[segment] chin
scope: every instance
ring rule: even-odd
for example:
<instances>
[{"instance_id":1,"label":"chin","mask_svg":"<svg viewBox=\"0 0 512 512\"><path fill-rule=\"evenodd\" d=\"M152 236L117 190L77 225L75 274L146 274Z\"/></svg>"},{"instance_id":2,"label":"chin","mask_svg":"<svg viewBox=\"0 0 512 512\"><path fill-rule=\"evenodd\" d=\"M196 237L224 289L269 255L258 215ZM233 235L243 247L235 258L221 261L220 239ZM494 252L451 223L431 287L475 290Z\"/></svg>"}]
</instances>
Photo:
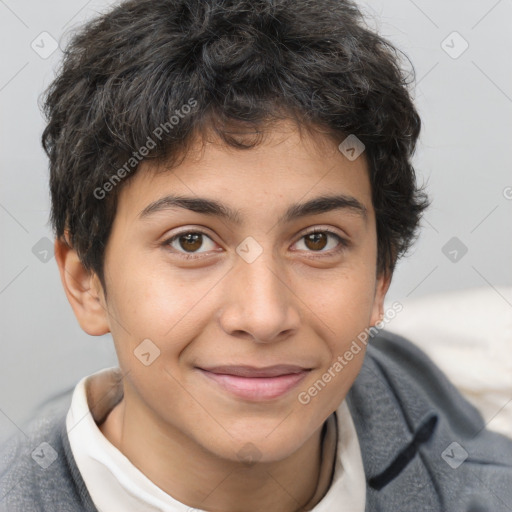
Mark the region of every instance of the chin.
<instances>
[{"instance_id":1,"label":"chin","mask_svg":"<svg viewBox=\"0 0 512 512\"><path fill-rule=\"evenodd\" d=\"M256 463L271 463L286 459L302 446L307 440L309 436L302 432L282 426L278 428L275 423L272 429L259 429L252 426L253 436L248 430L235 432L230 429L228 434L220 438L209 439L202 443L206 449L220 458L235 462L240 462L248 466L252 466Z\"/></svg>"}]
</instances>

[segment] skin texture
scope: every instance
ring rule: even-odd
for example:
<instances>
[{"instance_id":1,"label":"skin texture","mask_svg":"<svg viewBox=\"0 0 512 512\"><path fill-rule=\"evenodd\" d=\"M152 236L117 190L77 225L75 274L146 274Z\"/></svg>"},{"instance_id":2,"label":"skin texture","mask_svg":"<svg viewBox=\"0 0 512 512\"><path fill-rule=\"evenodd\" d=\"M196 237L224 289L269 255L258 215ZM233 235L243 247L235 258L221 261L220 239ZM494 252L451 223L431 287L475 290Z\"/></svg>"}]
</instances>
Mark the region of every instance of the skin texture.
<instances>
[{"instance_id":1,"label":"skin texture","mask_svg":"<svg viewBox=\"0 0 512 512\"><path fill-rule=\"evenodd\" d=\"M104 435L161 489L189 506L209 510L290 512L302 509L315 493L320 465L320 439L322 424L346 396L363 363L364 349L305 406L297 397L319 379L365 328L378 322L383 312L383 303L390 276L376 275L377 241L370 185L364 155L350 162L324 134L300 134L292 123L283 122L273 127L261 145L247 151L226 147L212 139L193 148L178 166L155 174L155 163L146 162L120 192L118 208L105 256L106 300L98 277L85 271L75 252L57 239L56 255L65 291L82 329L93 336L111 332L124 377L124 397L100 427ZM297 364L311 369L304 380L287 394L269 401L250 401L235 397L206 379L196 368L239 363L259 367L277 364ZM240 212L241 224L184 209L164 209L141 220L139 213L151 203L171 193L212 198ZM366 207L366 217L346 208L281 223L277 221L290 205L332 193L351 195ZM151 339L161 354L147 367L133 353L143 339ZM256 240L263 252L249 264L235 250L249 236ZM336 253L340 243L332 234L316 243L303 237L314 229L329 228L350 244ZM207 235L193 244L182 239L166 244L171 236L199 230ZM247 464L239 458L252 442L257 464ZM189 261L180 256L188 251L201 257Z\"/></svg>"}]
</instances>

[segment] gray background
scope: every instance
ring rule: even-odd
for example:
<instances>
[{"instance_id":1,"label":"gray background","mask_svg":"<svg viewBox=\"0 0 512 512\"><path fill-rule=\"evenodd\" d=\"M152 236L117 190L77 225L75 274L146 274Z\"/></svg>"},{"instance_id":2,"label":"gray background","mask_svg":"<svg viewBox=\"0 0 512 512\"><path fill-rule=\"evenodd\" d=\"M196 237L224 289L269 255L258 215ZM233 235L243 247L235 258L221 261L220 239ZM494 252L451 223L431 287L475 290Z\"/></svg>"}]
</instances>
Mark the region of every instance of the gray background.
<instances>
[{"instance_id":1,"label":"gray background","mask_svg":"<svg viewBox=\"0 0 512 512\"><path fill-rule=\"evenodd\" d=\"M415 97L423 122L423 130L415 159L420 182L426 182L433 204L424 219L421 237L408 258L399 264L387 299L404 301L435 292L485 286L512 285L512 154L510 150L512 145L512 2L508 0L434 0L379 0L359 3L369 15L368 24L399 46L412 59L417 75ZM44 262L45 237L53 239L48 223L49 207L47 163L40 145L43 120L38 108L38 97L50 82L61 56L60 48L47 58L42 58L31 46L33 41L41 47L41 32L47 32L64 47L68 37L65 33L84 20L106 9L110 2L76 0L28 1L0 0L0 30L2 61L0 73L0 139L2 148L0 203L0 304L1 326L0 391L0 441L13 432L32 414L34 406L54 392L73 385L83 376L116 362L110 336L92 338L81 331L63 292L54 257ZM469 249L464 256L457 246L442 249L453 236ZM457 59L452 56L462 48L460 39L451 35L456 30L470 45ZM448 37L452 57L440 45ZM43 50L50 49L48 39Z\"/></svg>"}]
</instances>

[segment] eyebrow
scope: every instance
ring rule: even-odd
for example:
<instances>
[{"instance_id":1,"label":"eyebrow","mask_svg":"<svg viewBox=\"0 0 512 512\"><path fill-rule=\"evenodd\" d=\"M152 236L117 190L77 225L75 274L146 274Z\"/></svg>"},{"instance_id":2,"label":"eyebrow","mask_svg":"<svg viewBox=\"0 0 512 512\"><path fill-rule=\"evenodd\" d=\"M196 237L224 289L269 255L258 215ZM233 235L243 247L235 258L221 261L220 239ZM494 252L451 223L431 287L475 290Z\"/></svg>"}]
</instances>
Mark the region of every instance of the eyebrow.
<instances>
[{"instance_id":1,"label":"eyebrow","mask_svg":"<svg viewBox=\"0 0 512 512\"><path fill-rule=\"evenodd\" d=\"M238 225L242 224L242 218L238 210L234 210L216 200L198 197L168 195L151 203L138 214L139 219L144 219L157 212L179 208L186 209L197 213L209 215L226 220ZM322 214L336 210L346 210L358 215L366 222L367 216L367 208L353 196L341 195L324 195L302 203L291 205L278 220L279 224L287 223L306 216Z\"/></svg>"}]
</instances>

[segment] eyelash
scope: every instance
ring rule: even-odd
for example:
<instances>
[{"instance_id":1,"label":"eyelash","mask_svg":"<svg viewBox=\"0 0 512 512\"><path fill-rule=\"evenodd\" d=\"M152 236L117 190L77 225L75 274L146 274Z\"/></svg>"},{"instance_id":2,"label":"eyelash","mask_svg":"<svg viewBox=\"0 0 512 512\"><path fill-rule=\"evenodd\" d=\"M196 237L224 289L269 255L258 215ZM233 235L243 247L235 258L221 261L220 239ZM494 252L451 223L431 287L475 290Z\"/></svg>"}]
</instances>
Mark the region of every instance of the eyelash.
<instances>
[{"instance_id":1,"label":"eyelash","mask_svg":"<svg viewBox=\"0 0 512 512\"><path fill-rule=\"evenodd\" d=\"M349 246L349 242L332 230L325 228L320 229L316 228L311 231L304 234L297 240L299 241L309 235L317 233L325 233L336 238L339 244L336 248L326 252L316 251L310 251L314 253L318 252L320 256L307 256L312 259L321 258L326 257L323 255L331 256L335 255L347 248ZM206 232L199 230L190 230L181 232L164 241L162 245L165 247L169 247L174 241L187 234L200 234L212 239ZM202 258L204 253L185 253L177 251L175 254L177 254L182 258L186 260L192 260Z\"/></svg>"}]
</instances>

